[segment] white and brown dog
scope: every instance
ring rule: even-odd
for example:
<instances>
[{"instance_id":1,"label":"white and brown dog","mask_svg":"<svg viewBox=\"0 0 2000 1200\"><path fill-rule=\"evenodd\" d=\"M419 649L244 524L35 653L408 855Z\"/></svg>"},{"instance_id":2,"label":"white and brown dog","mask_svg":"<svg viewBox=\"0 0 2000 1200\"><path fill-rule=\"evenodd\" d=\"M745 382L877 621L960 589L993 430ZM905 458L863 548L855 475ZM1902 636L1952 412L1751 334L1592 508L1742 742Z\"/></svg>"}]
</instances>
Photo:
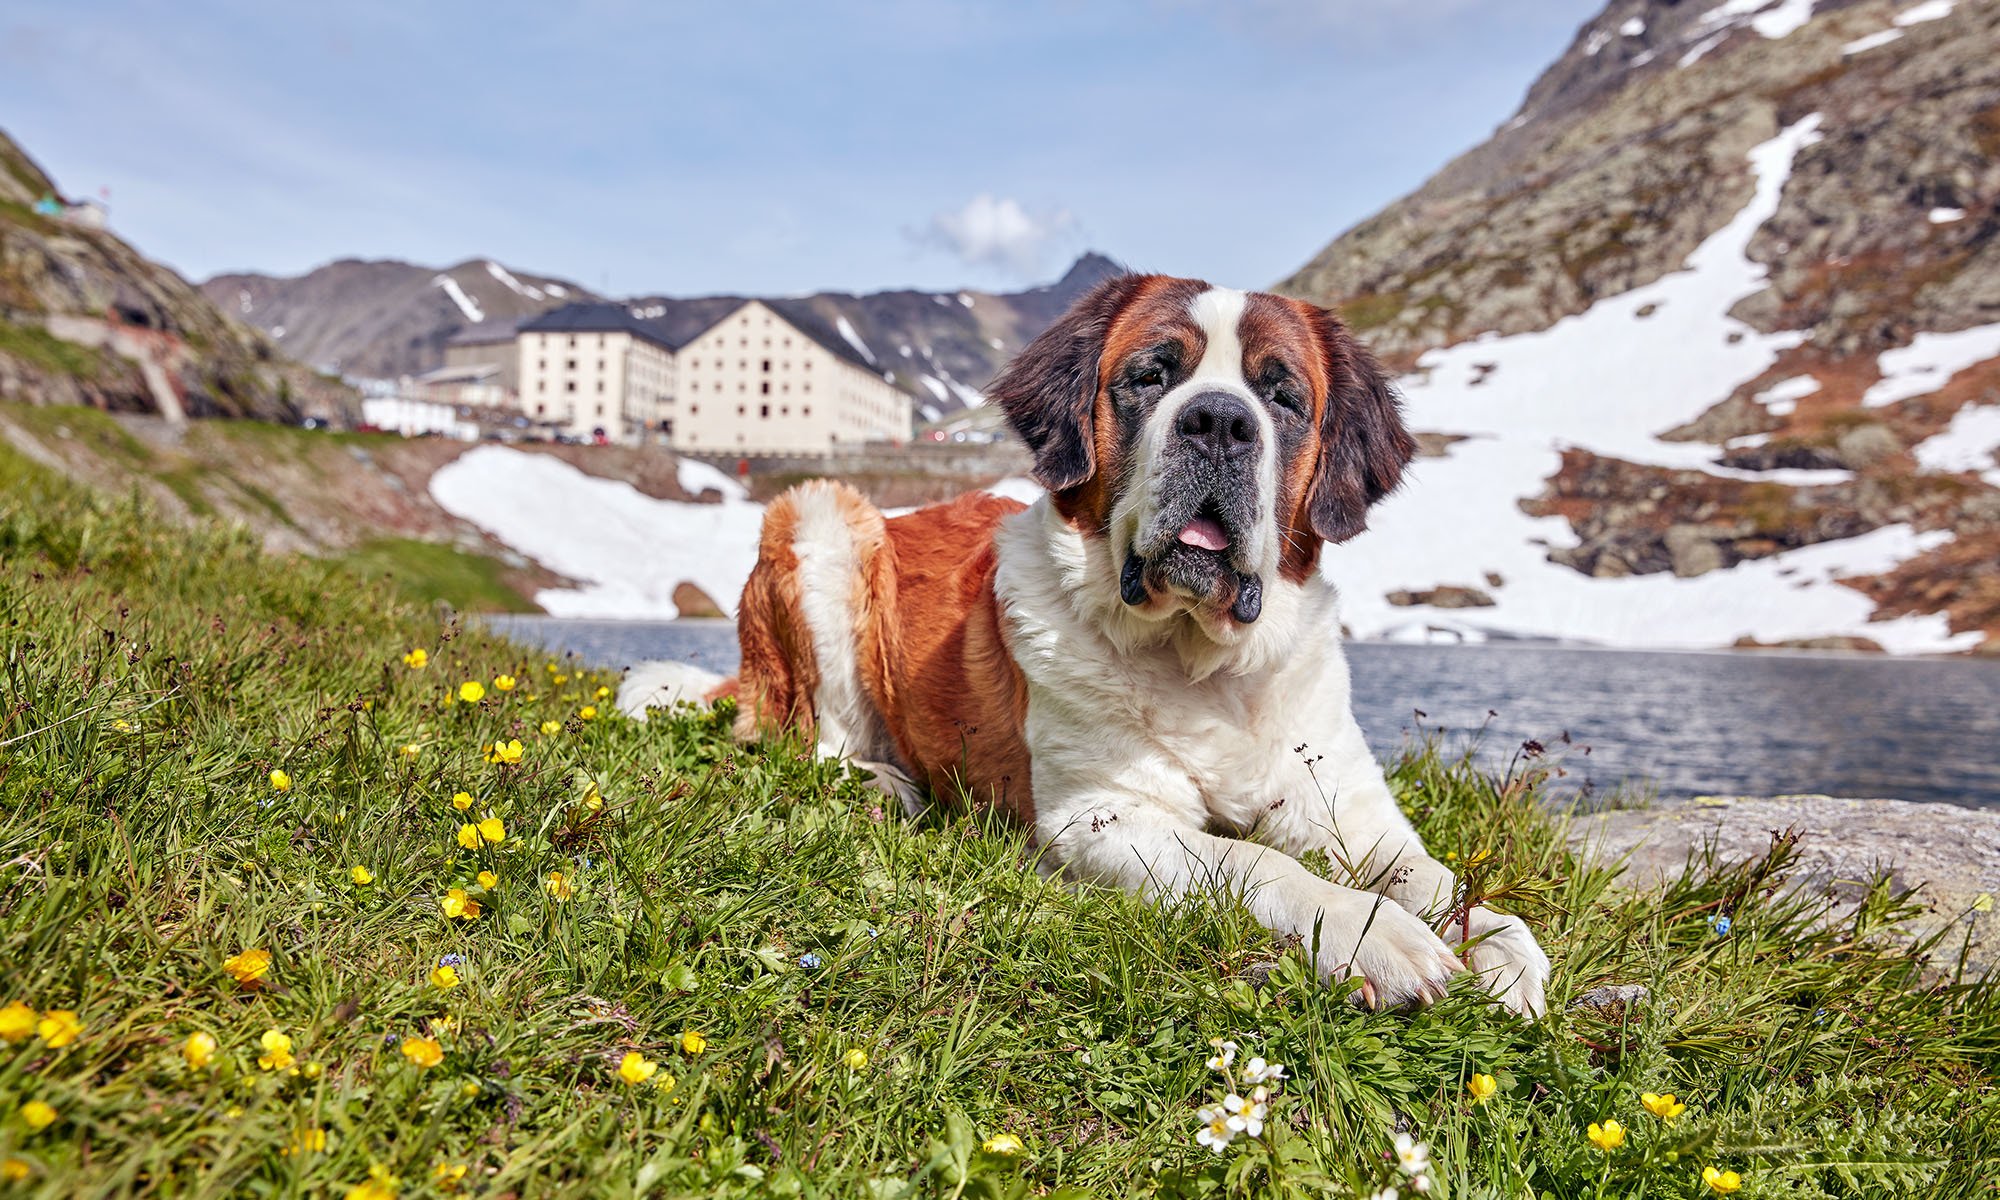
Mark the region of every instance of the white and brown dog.
<instances>
[{"instance_id":1,"label":"white and brown dog","mask_svg":"<svg viewBox=\"0 0 2000 1200\"><path fill-rule=\"evenodd\" d=\"M1027 446L1047 495L1031 506L981 493L888 519L845 484L819 481L793 488L771 504L739 610L740 672L728 681L670 663L635 669L619 700L631 712L685 698L737 697L740 737L790 727L874 773L908 802L962 790L1031 827L1047 870L1165 898L1208 889L1236 895L1267 928L1306 940L1324 976L1362 978L1361 999L1385 1007L1430 1001L1468 965L1516 1013L1540 1015L1550 962L1521 920L1480 906L1452 916L1447 933L1464 948L1464 960L1432 928L1454 910L1454 874L1427 852L1393 798L1352 714L1334 590L1317 571L1321 546L1359 534L1370 506L1395 487L1414 446L1385 375L1333 314L1302 302L1162 276L1125 275L1102 283L1009 364L990 390ZM1296 859L1322 850L1354 886L1328 882Z\"/></svg>"}]
</instances>

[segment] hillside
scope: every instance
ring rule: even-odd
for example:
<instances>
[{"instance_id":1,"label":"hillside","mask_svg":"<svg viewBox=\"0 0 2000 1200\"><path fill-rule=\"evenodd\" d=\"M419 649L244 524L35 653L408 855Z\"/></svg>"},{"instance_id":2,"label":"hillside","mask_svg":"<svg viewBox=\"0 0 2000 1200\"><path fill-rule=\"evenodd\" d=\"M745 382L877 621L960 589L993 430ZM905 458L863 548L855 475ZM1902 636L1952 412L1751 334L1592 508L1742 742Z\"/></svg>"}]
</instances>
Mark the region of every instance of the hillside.
<instances>
[{"instance_id":1,"label":"hillside","mask_svg":"<svg viewBox=\"0 0 2000 1200\"><path fill-rule=\"evenodd\" d=\"M1618 0L1585 25L1493 138L1450 163L1419 190L1341 236L1277 287L1342 309L1387 360L1409 371L1404 390L1420 427L1462 439L1426 461L1369 534L1330 558L1357 627L1375 632L1556 634L1651 645L1823 640L1915 651L2000 647L2000 53L2000 4L1974 3Z\"/></svg>"},{"instance_id":2,"label":"hillside","mask_svg":"<svg viewBox=\"0 0 2000 1200\"><path fill-rule=\"evenodd\" d=\"M0 400L156 413L170 417L251 416L293 421L303 415L333 416L353 402L348 390L286 361L268 338L223 316L200 292L102 227L90 205L70 206L57 185L6 133L0 131Z\"/></svg>"},{"instance_id":3,"label":"hillside","mask_svg":"<svg viewBox=\"0 0 2000 1200\"><path fill-rule=\"evenodd\" d=\"M297 359L352 376L383 377L415 373L441 365L445 342L461 334L506 330L522 318L571 301L597 299L579 286L477 260L441 271L400 262L343 260L289 280L254 274L219 275L201 286L210 299L280 340ZM887 375L917 402L920 419L933 419L978 402L977 393L1010 355L1043 329L1089 286L1119 269L1103 255L1086 254L1056 282L1018 292L929 292L902 290L865 294L831 293L760 300ZM686 298L652 295L629 298L628 305L665 328L691 336L750 296L731 295Z\"/></svg>"}]
</instances>

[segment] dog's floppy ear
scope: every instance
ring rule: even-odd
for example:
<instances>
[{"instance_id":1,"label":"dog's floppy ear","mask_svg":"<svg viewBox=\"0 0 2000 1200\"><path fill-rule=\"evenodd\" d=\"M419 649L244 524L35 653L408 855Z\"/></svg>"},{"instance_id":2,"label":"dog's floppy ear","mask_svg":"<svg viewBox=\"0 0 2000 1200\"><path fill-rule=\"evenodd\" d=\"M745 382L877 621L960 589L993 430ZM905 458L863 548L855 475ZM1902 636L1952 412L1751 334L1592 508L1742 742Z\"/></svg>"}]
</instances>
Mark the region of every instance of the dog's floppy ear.
<instances>
[{"instance_id":1,"label":"dog's floppy ear","mask_svg":"<svg viewBox=\"0 0 2000 1200\"><path fill-rule=\"evenodd\" d=\"M1096 471L1094 412L1099 383L1100 357L1113 322L1145 277L1127 273L1098 283L1012 360L988 388L989 398L1000 403L1009 421L1033 455L1033 475L1050 492L1066 491L1088 481Z\"/></svg>"},{"instance_id":2,"label":"dog's floppy ear","mask_svg":"<svg viewBox=\"0 0 2000 1200\"><path fill-rule=\"evenodd\" d=\"M1326 542L1339 543L1365 530L1367 509L1396 488L1417 444L1404 423L1400 399L1379 363L1355 339L1335 314L1317 308L1315 324L1327 375L1329 392L1320 428L1320 452L1308 500L1308 516L1313 533Z\"/></svg>"}]
</instances>

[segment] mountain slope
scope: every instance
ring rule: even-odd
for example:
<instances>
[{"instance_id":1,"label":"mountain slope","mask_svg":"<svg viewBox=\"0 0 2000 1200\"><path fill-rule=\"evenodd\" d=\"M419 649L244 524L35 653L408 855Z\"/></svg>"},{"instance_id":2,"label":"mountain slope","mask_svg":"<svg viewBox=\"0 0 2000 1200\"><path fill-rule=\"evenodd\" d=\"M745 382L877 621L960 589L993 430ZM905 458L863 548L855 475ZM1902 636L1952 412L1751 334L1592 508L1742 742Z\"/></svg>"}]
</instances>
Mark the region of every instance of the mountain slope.
<instances>
[{"instance_id":1,"label":"mountain slope","mask_svg":"<svg viewBox=\"0 0 2000 1200\"><path fill-rule=\"evenodd\" d=\"M572 282L512 271L492 260L471 260L440 270L397 261L343 259L290 279L243 272L220 275L203 282L202 289L218 306L273 336L295 358L351 377L388 378L442 366L444 343L464 332L504 332L521 320L565 303L597 298Z\"/></svg>"},{"instance_id":2,"label":"mountain slope","mask_svg":"<svg viewBox=\"0 0 2000 1200\"><path fill-rule=\"evenodd\" d=\"M290 280L244 273L219 276L201 285L213 300L281 339L288 353L354 376L388 376L413 373L441 365L444 342L468 330L504 330L523 317L568 301L596 299L574 284L507 270L485 259L440 271L404 263L343 260ZM832 292L764 301L825 339L841 341L916 400L920 417L928 419L979 403L978 393L1000 365L1095 283L1119 269L1106 257L1088 253L1055 283L1015 293L890 291L863 295ZM628 305L667 326L697 332L744 300L744 296L671 297L655 295L631 298Z\"/></svg>"},{"instance_id":3,"label":"mountain slope","mask_svg":"<svg viewBox=\"0 0 2000 1200\"><path fill-rule=\"evenodd\" d=\"M285 360L264 335L229 320L181 277L149 260L97 223L98 209L66 203L54 182L4 133L0 131L0 399L185 416L252 416L291 421L306 413L330 416L352 403L351 393Z\"/></svg>"},{"instance_id":4,"label":"mountain slope","mask_svg":"<svg viewBox=\"0 0 2000 1200\"><path fill-rule=\"evenodd\" d=\"M1427 628L1563 634L1645 645L1862 639L1900 650L2000 648L2000 218L2000 4L1726 0L1718 5L1617 0L1584 27L1509 122L1414 193L1334 241L1279 288L1341 309L1389 361L1412 371L1404 387L1419 426L1466 438L1418 465L1413 486L1386 508L1377 530L1331 557L1358 628L1419 634ZM1477 589L1490 606L1445 613L1431 600L1442 585Z\"/></svg>"}]
</instances>

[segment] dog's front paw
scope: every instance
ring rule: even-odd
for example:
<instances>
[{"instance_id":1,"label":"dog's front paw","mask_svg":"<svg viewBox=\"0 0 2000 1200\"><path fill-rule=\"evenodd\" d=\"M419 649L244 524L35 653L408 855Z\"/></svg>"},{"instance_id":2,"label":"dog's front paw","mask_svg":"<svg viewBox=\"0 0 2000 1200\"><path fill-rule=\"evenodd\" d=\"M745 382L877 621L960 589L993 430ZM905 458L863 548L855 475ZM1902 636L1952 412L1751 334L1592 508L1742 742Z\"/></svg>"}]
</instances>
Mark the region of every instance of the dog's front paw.
<instances>
[{"instance_id":1,"label":"dog's front paw","mask_svg":"<svg viewBox=\"0 0 2000 1200\"><path fill-rule=\"evenodd\" d=\"M1457 941L1472 943L1465 962L1491 992L1509 1009L1531 1021L1546 1014L1545 990L1551 974L1551 961L1521 918L1475 905L1462 923L1454 920L1445 932Z\"/></svg>"},{"instance_id":2,"label":"dog's front paw","mask_svg":"<svg viewBox=\"0 0 2000 1200\"><path fill-rule=\"evenodd\" d=\"M1369 894L1360 913L1338 931L1329 920L1321 931L1320 966L1324 976L1343 979L1358 976L1363 984L1354 997L1355 1002L1377 1009L1397 1009L1428 1004L1444 996L1451 977L1464 969L1459 959L1423 920L1393 902Z\"/></svg>"}]
</instances>

